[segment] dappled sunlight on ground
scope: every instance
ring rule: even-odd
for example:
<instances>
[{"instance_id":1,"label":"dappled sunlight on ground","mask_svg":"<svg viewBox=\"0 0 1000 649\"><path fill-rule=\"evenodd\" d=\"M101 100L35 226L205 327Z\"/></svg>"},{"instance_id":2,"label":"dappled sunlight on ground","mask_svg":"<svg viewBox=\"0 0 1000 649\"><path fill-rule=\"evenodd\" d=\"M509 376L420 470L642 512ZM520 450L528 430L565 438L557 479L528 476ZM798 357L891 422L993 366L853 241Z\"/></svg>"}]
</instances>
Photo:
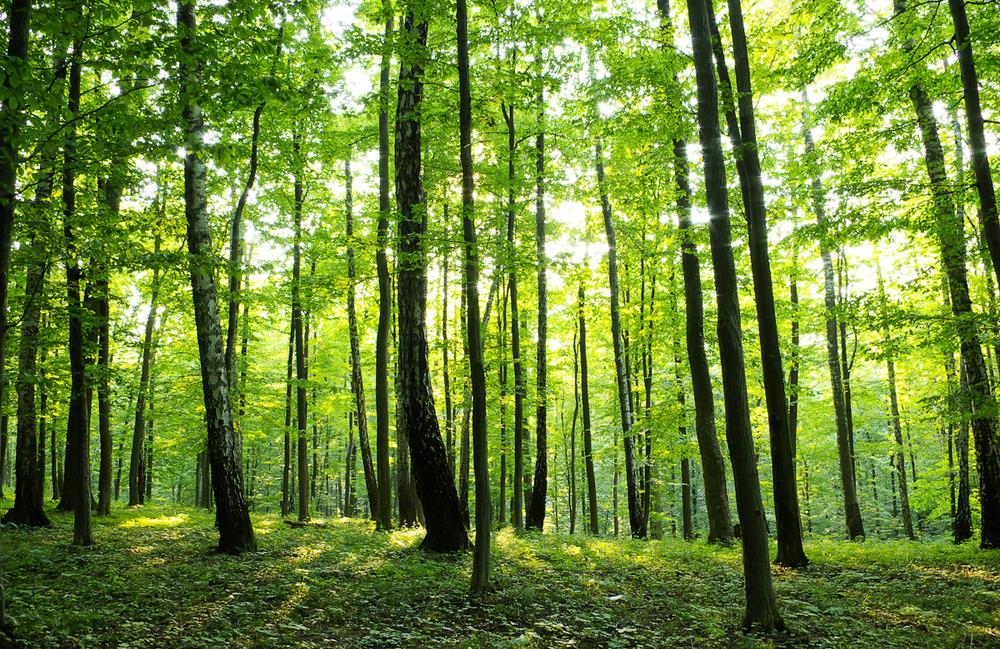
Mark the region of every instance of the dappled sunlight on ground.
<instances>
[{"instance_id":1,"label":"dappled sunlight on ground","mask_svg":"<svg viewBox=\"0 0 1000 649\"><path fill-rule=\"evenodd\" d=\"M739 546L721 547L670 539L652 542L537 533L515 534L509 527L494 534L492 590L477 598L469 597L470 551L447 556L421 552L422 529L377 532L371 521L319 518L310 526L291 526L272 516L253 516L260 551L233 557L212 552L217 540L212 513L190 509L179 511L150 506L136 510L116 509L110 518L94 519L97 545L83 549L71 546L72 515L53 513L53 529L0 531L10 614L27 646L234 647L411 647L420 649L482 647L859 647L997 646L1000 642L1000 553L944 543L849 543L830 540L809 541L806 549L813 563L806 570L775 569L775 588L789 631L777 636L744 636L738 628L744 602Z\"/></svg>"}]
</instances>

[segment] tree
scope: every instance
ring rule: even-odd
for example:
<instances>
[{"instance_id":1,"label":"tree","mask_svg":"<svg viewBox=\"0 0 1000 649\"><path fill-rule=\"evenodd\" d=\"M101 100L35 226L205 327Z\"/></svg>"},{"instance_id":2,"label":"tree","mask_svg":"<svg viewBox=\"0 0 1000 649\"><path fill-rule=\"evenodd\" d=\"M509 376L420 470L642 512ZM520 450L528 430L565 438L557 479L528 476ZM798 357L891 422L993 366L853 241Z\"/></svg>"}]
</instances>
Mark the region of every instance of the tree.
<instances>
[{"instance_id":1,"label":"tree","mask_svg":"<svg viewBox=\"0 0 1000 649\"><path fill-rule=\"evenodd\" d=\"M427 214L421 175L421 104L423 97L423 70L427 55L427 8L414 3L406 3L400 32L401 58L398 89L395 144L396 198L399 211L398 234L397 306L398 310L398 425L407 438L417 493L423 508L427 532L421 546L429 551L447 552L464 549L468 543L458 498L435 412L429 372L425 317L426 291L426 257L424 236L426 232Z\"/></svg>"},{"instance_id":2,"label":"tree","mask_svg":"<svg viewBox=\"0 0 1000 649\"><path fill-rule=\"evenodd\" d=\"M688 0L688 11L692 34L693 51L697 82L699 138L702 146L706 193L710 216L709 227L718 309L718 335L723 376L727 438L733 470L741 532L746 610L743 620L744 629L758 627L768 630L784 627L772 589L766 532L749 415L735 264L732 253L725 164L722 153L718 114L718 93L713 73L709 12L705 0Z\"/></svg>"},{"instance_id":3,"label":"tree","mask_svg":"<svg viewBox=\"0 0 1000 649\"><path fill-rule=\"evenodd\" d=\"M195 0L182 0L178 5L177 21L180 43L179 77L183 127L185 131L184 196L190 271L207 426L208 452L220 539L218 549L222 552L234 554L257 549L245 496L242 471L237 460L229 397L229 386L220 320L216 280L211 262L213 250L207 212L205 164L201 157L204 125L201 108L196 99L199 80L197 60Z\"/></svg>"},{"instance_id":4,"label":"tree","mask_svg":"<svg viewBox=\"0 0 1000 649\"><path fill-rule=\"evenodd\" d=\"M137 393L128 479L129 491L129 506L144 504L144 476L146 471L144 449L146 433L146 401L149 383L152 354L152 345L160 284L159 266L155 266L150 291L150 305L145 324L141 356L141 365L139 387ZM154 254L159 253L160 239L158 233L154 240Z\"/></svg>"},{"instance_id":5,"label":"tree","mask_svg":"<svg viewBox=\"0 0 1000 649\"><path fill-rule=\"evenodd\" d=\"M687 144L683 139L675 138L673 142L673 165L679 230L682 238L681 261L684 284L685 310L685 337L695 410L695 429L701 460L709 527L709 542L724 542L732 537L732 530L724 462L716 433L714 397L704 337L704 309L698 252L691 233L691 198ZM669 0L661 0L659 6L662 26L668 33L667 43L672 42Z\"/></svg>"}]
</instances>

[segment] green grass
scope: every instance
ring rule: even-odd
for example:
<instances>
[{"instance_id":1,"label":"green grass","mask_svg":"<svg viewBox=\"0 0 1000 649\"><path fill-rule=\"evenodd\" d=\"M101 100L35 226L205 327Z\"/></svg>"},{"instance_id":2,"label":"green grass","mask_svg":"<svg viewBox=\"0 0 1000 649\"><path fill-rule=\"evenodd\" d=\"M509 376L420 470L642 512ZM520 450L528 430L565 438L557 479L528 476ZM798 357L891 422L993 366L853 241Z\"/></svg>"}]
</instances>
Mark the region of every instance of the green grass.
<instances>
[{"instance_id":1,"label":"green grass","mask_svg":"<svg viewBox=\"0 0 1000 649\"><path fill-rule=\"evenodd\" d=\"M810 542L806 548L813 565L802 571L775 570L775 584L789 632L771 636L745 636L738 630L743 598L738 549L677 541L643 542L552 535L517 537L505 529L495 541L493 571L496 588L483 599L470 600L467 591L471 556L437 557L419 551L420 530L378 534L370 523L334 520L328 528L292 528L271 517L254 518L261 551L237 558L211 553L216 539L210 513L150 507L118 511L109 519L95 519L97 546L80 548L70 545L72 516L53 513L54 527L47 530L5 530L0 534L9 613L25 646L212 647L731 647L1000 647L1000 553L940 543L851 543L827 540Z\"/></svg>"}]
</instances>

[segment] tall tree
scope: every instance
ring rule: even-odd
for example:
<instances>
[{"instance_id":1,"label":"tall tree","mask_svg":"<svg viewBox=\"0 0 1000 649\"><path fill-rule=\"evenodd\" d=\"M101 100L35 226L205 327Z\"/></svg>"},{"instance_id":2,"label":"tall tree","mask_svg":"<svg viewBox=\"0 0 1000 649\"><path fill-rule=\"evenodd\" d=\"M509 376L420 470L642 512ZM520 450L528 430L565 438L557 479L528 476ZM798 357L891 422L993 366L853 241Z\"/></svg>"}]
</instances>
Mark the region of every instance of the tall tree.
<instances>
[{"instance_id":1,"label":"tall tree","mask_svg":"<svg viewBox=\"0 0 1000 649\"><path fill-rule=\"evenodd\" d=\"M635 457L635 441L632 429L633 417L631 386L626 366L626 352L623 336L620 310L617 250L612 210L605 180L603 146L599 137L595 145L596 170L606 236L608 244L608 270L611 299L611 326L618 393L620 420L623 438L630 530L633 537L640 538L645 536L646 528L644 514L640 500L638 473Z\"/></svg>"},{"instance_id":2,"label":"tall tree","mask_svg":"<svg viewBox=\"0 0 1000 649\"><path fill-rule=\"evenodd\" d=\"M531 498L525 522L527 528L541 531L544 526L547 496L547 332L547 292L546 279L547 265L545 241L545 170L544 91L539 78L538 101L538 130L535 140L535 173L536 193L535 204L537 288L536 396L536 460Z\"/></svg>"},{"instance_id":3,"label":"tall tree","mask_svg":"<svg viewBox=\"0 0 1000 649\"><path fill-rule=\"evenodd\" d=\"M687 0L697 84L699 137L702 146L706 193L710 216L709 227L718 311L718 335L725 401L726 431L733 470L741 532L746 610L743 620L744 628L758 627L769 630L784 627L772 588L766 526L749 415L736 270L732 250L725 162L723 156L718 115L718 92L712 66L712 54L708 7L705 0Z\"/></svg>"},{"instance_id":4,"label":"tall tree","mask_svg":"<svg viewBox=\"0 0 1000 649\"><path fill-rule=\"evenodd\" d=\"M709 542L719 542L733 538L724 462L716 433L714 395L705 345L704 326L704 310L698 253L691 231L691 198L687 144L684 139L674 138L673 143L674 173L679 230L681 235L681 262L684 281L686 346L692 381L692 391L695 409L695 429L701 461L709 528ZM662 26L668 31L667 45L673 45L672 27L669 0L659 0L659 6Z\"/></svg>"},{"instance_id":5,"label":"tall tree","mask_svg":"<svg viewBox=\"0 0 1000 649\"><path fill-rule=\"evenodd\" d=\"M379 151L378 166L379 182L376 261L379 297L379 306L375 353L376 369L375 385L377 482L381 486L378 502L378 517L384 524L391 523L391 500L389 454L389 398L388 375L389 331L392 303L391 282L386 251L388 243L389 212L391 208L389 194L389 127L391 44L393 29L393 9L387 0L382 6L385 23L383 48L380 66L378 131L379 135ZM400 501L402 519L405 508Z\"/></svg>"},{"instance_id":6,"label":"tall tree","mask_svg":"<svg viewBox=\"0 0 1000 649\"><path fill-rule=\"evenodd\" d=\"M587 482L587 505L589 516L589 532L595 536L599 534L599 527L597 493L593 453L592 424L589 391L585 291L582 282L578 289L578 322L580 366L580 384L585 470Z\"/></svg>"},{"instance_id":7,"label":"tall tree","mask_svg":"<svg viewBox=\"0 0 1000 649\"><path fill-rule=\"evenodd\" d=\"M139 387L137 393L128 479L129 489L129 507L144 503L143 478L145 473L144 460L144 446L146 434L146 403L150 374L152 351L152 345L160 284L159 265L153 267L153 275L150 287L150 302L149 311L146 318L141 355L141 365ZM154 255L160 252L160 235L157 233L154 240Z\"/></svg>"},{"instance_id":8,"label":"tall tree","mask_svg":"<svg viewBox=\"0 0 1000 649\"><path fill-rule=\"evenodd\" d=\"M811 129L806 118L803 128L806 156L813 166L811 186L813 209L820 230L819 240L824 276L824 287L827 357L830 375L837 433L838 456L847 533L852 540L863 538L865 533L857 496L857 488L853 466L854 462L842 380L837 328L835 280L829 240L830 234L825 212L825 198L819 173L815 166L815 147Z\"/></svg>"},{"instance_id":9,"label":"tall tree","mask_svg":"<svg viewBox=\"0 0 1000 649\"><path fill-rule=\"evenodd\" d=\"M304 166L301 150L301 133L297 130L293 133L294 179L294 234L293 257L292 298L292 324L294 335L296 378L296 422L297 426L296 447L296 458L298 495L297 514L299 522L305 522L310 519L308 485L308 399L307 394L308 368L305 353L305 342L303 320L301 259L302 261L302 221L304 202L303 170Z\"/></svg>"},{"instance_id":10,"label":"tall tree","mask_svg":"<svg viewBox=\"0 0 1000 649\"><path fill-rule=\"evenodd\" d=\"M803 549L795 471L789 431L786 393L780 350L768 245L768 229L757 134L747 43L740 0L728 0L729 18L733 45L737 100L733 106L731 87L716 30L716 54L720 80L726 99L730 138L733 143L749 233L749 244L765 395L768 414L778 553L775 561L782 565L796 567L805 566L808 562ZM710 9L709 18L714 19Z\"/></svg>"},{"instance_id":11,"label":"tall tree","mask_svg":"<svg viewBox=\"0 0 1000 649\"><path fill-rule=\"evenodd\" d=\"M388 484L382 485L378 484L372 460L368 434L367 418L355 301L355 290L356 274L353 241L353 207L352 178L349 159L345 163L345 212L348 247L347 251L348 283L347 305L351 354L351 382L357 416L358 440L360 447L370 514L376 521L380 529L391 530L391 520L379 518L379 489L388 488Z\"/></svg>"},{"instance_id":12,"label":"tall tree","mask_svg":"<svg viewBox=\"0 0 1000 649\"><path fill-rule=\"evenodd\" d=\"M198 70L199 55L204 52L197 45L196 0L181 0L178 4L177 22L180 39L180 60L178 70L182 116L185 134L184 191L187 238L204 401L207 423L208 451L220 538L218 547L220 551L233 554L257 549L244 492L242 470L237 461L229 397L229 382L225 364L224 340L221 329L216 281L212 260L214 255L208 218L205 163L202 159L204 124L201 108L196 99L200 92L200 80Z\"/></svg>"},{"instance_id":13,"label":"tall tree","mask_svg":"<svg viewBox=\"0 0 1000 649\"><path fill-rule=\"evenodd\" d=\"M475 538L471 588L473 592L483 592L490 586L490 558L492 503L489 478L489 472L486 385L478 292L479 270L479 257L474 214L474 184L472 150L472 110L468 34L468 12L466 0L458 0L456 9L459 91L460 159L462 175L462 204L465 257L465 280L467 323L472 399L472 426L476 505Z\"/></svg>"},{"instance_id":14,"label":"tall tree","mask_svg":"<svg viewBox=\"0 0 1000 649\"><path fill-rule=\"evenodd\" d=\"M398 322L398 424L407 438L417 493L422 505L427 532L422 544L425 549L444 552L464 549L468 544L459 501L439 427L431 390L425 317L426 295L426 243L427 213L421 173L421 104L423 97L423 71L427 56L428 8L419 3L407 2L399 35L401 58L397 102L395 150L396 180L396 198L399 212L398 233L399 260L397 286Z\"/></svg>"}]
</instances>

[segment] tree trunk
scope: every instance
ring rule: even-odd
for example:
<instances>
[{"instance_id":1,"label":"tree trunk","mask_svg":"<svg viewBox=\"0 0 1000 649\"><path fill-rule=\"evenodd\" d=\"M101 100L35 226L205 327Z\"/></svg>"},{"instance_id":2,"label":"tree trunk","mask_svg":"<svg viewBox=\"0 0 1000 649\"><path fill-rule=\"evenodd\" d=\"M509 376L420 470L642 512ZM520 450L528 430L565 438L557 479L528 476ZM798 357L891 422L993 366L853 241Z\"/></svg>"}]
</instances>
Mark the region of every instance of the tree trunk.
<instances>
[{"instance_id":1,"label":"tree trunk","mask_svg":"<svg viewBox=\"0 0 1000 649\"><path fill-rule=\"evenodd\" d=\"M98 407L98 421L100 453L97 515L110 516L112 489L113 455L113 443L111 427L110 373L110 271L105 259L95 271L94 284L96 288L95 303L96 307L98 348L97 377ZM121 180L113 175L104 181L104 199L107 215L113 223L118 221L121 192Z\"/></svg>"},{"instance_id":2,"label":"tree trunk","mask_svg":"<svg viewBox=\"0 0 1000 649\"><path fill-rule=\"evenodd\" d=\"M537 309L536 382L536 457L532 493L524 526L543 531L547 497L547 364L547 289L546 282L547 262L545 244L545 170L544 93L541 84L538 90L539 115L535 146L536 192L535 208L537 283Z\"/></svg>"},{"instance_id":3,"label":"tree trunk","mask_svg":"<svg viewBox=\"0 0 1000 649\"><path fill-rule=\"evenodd\" d=\"M507 229L508 283L510 295L510 311L511 351L514 375L514 450L512 520L516 531L524 528L524 471L523 467L524 415L524 400L526 393L526 387L520 343L521 324L518 304L517 259L515 242L516 206L516 189L515 152L516 148L515 111L514 106L501 105L507 127L508 145L508 174Z\"/></svg>"},{"instance_id":4,"label":"tree trunk","mask_svg":"<svg viewBox=\"0 0 1000 649\"><path fill-rule=\"evenodd\" d=\"M291 443L292 409L292 375L294 359L295 331L294 326L290 324L289 332L286 367L284 427L283 448L282 493L282 517L288 516L292 508L291 485L291 459L292 454Z\"/></svg>"},{"instance_id":5,"label":"tree trunk","mask_svg":"<svg viewBox=\"0 0 1000 649\"><path fill-rule=\"evenodd\" d=\"M998 218L997 204L984 131L984 121L980 98L978 76L974 59L969 23L964 0L948 0L955 31L954 39L959 61L972 155L973 167L980 204L980 217L983 234L988 246L998 284L1000 284L1000 222ZM1000 543L1000 520L990 531L989 547L997 547ZM1000 502L987 504L987 506L1000 506ZM991 468L995 470L1000 469L995 463ZM997 443L995 435L992 441L995 447ZM983 543L987 547L987 540L984 536ZM987 464L991 459L987 453ZM974 432L978 445L979 439ZM994 480L1000 480L998 475Z\"/></svg>"},{"instance_id":6,"label":"tree trunk","mask_svg":"<svg viewBox=\"0 0 1000 649\"><path fill-rule=\"evenodd\" d=\"M599 527L596 480L593 455L592 426L589 392L585 293L582 282L578 290L578 316L580 371L580 390L582 413L584 456L587 485L587 497L590 529L590 533L596 537L599 533Z\"/></svg>"},{"instance_id":7,"label":"tree trunk","mask_svg":"<svg viewBox=\"0 0 1000 649\"><path fill-rule=\"evenodd\" d=\"M357 281L355 266L354 248L352 179L349 160L345 164L346 191L345 200L346 234L348 243L347 253L348 279L349 283L347 300L351 357L351 382L358 419L358 438L360 447L370 514L376 519L379 529L391 530L391 520L378 519L379 490L383 487L388 488L388 484L378 485L369 443L366 408L355 301L355 285Z\"/></svg>"},{"instance_id":8,"label":"tree trunk","mask_svg":"<svg viewBox=\"0 0 1000 649\"><path fill-rule=\"evenodd\" d=\"M307 432L308 422L308 398L307 394L308 368L305 353L305 343L303 321L301 262L302 256L302 217L304 197L304 190L301 177L303 161L300 149L301 135L297 130L293 135L293 153L296 166L294 180L294 238L292 296L292 326L294 334L296 377L296 418L297 482L298 492L297 514L299 523L310 521L309 505L308 442Z\"/></svg>"},{"instance_id":9,"label":"tree trunk","mask_svg":"<svg viewBox=\"0 0 1000 649\"><path fill-rule=\"evenodd\" d=\"M160 284L159 267L155 266L153 270L153 277L151 287L150 307L146 320L143 341L139 388L137 394L128 479L129 483L129 506L143 504L143 476L145 472L144 462L145 456L144 452L146 416L145 409L151 363L153 337ZM154 254L159 253L161 237L157 234L154 241Z\"/></svg>"},{"instance_id":10,"label":"tree trunk","mask_svg":"<svg viewBox=\"0 0 1000 649\"><path fill-rule=\"evenodd\" d=\"M506 525L506 516L508 507L507 498L507 481L508 477L507 458L508 443L507 414L508 381L507 330L507 316L508 294L507 286L505 285L502 292L500 309L498 310L499 352L498 380L500 397L499 401L500 417L500 454L499 463L500 467L499 482L499 506L497 514L498 526L502 528Z\"/></svg>"},{"instance_id":11,"label":"tree trunk","mask_svg":"<svg viewBox=\"0 0 1000 649\"><path fill-rule=\"evenodd\" d=\"M489 466L486 385L478 291L479 261L474 213L474 184L472 150L472 110L466 0L458 0L456 10L459 90L460 160L462 172L462 204L465 257L465 280L467 323L472 399L472 426L476 505L475 538L471 586L472 593L480 593L489 588L492 502L488 470Z\"/></svg>"},{"instance_id":12,"label":"tree trunk","mask_svg":"<svg viewBox=\"0 0 1000 649\"><path fill-rule=\"evenodd\" d=\"M686 141L675 138L673 146L678 224L681 235L681 263L684 280L686 347L692 380L692 388L695 410L695 429L701 461L709 528L708 542L720 542L732 538L732 529L723 456L720 449L715 424L714 397L704 339L704 308L697 248L691 236L691 193L689 181L689 166ZM668 46L673 42L669 0L659 0L661 26L668 31Z\"/></svg>"},{"instance_id":13,"label":"tree trunk","mask_svg":"<svg viewBox=\"0 0 1000 649\"><path fill-rule=\"evenodd\" d=\"M741 531L746 600L746 612L742 623L745 628L759 627L766 630L784 627L772 589L766 526L749 417L736 270L732 250L725 165L722 151L718 115L718 96L713 71L708 9L704 0L688 0L698 92L698 112L699 134L703 155L707 202L711 216L709 226L718 311L718 334L725 401L727 439L732 463Z\"/></svg>"},{"instance_id":14,"label":"tree trunk","mask_svg":"<svg viewBox=\"0 0 1000 649\"><path fill-rule=\"evenodd\" d=\"M218 549L223 552L234 553L257 549L244 492L242 468L237 461L229 397L229 386L214 269L211 261L213 254L208 216L205 165L201 158L203 123L201 109L194 98L200 82L194 62L200 51L195 44L196 29L195 0L180 0L177 18L180 35L181 59L178 72L183 123L186 131L184 173L185 205L192 288L207 425L209 455L220 537Z\"/></svg>"},{"instance_id":15,"label":"tree trunk","mask_svg":"<svg viewBox=\"0 0 1000 649\"><path fill-rule=\"evenodd\" d=\"M389 127L391 47L390 42L393 31L393 11L389 2L383 2L385 24L383 50L380 68L379 105L378 129L379 133L379 212L377 224L377 239L376 260L379 294L379 309L375 357L376 371L375 386L377 483L383 487L379 492L378 510L380 520L391 523L392 510L389 468L389 393L388 380L389 328L392 304L391 283L386 252L388 244L388 233L390 205L389 188ZM401 525L405 507L400 507Z\"/></svg>"},{"instance_id":16,"label":"tree trunk","mask_svg":"<svg viewBox=\"0 0 1000 649\"><path fill-rule=\"evenodd\" d=\"M412 4L407 4L400 36L404 51L411 55L401 63L398 90L396 129L396 195L399 211L399 263L397 290L399 329L398 354L398 424L408 440L417 493L423 508L427 532L422 544L425 549L445 552L465 549L469 541L461 517L461 509L440 432L431 389L425 319L426 291L426 255L424 237L426 230L426 205L421 176L421 127L419 114L423 93L423 65L427 58L427 19L416 21Z\"/></svg>"},{"instance_id":17,"label":"tree trunk","mask_svg":"<svg viewBox=\"0 0 1000 649\"><path fill-rule=\"evenodd\" d=\"M50 526L49 521L43 510L43 482L38 479L38 470L44 466L44 457L40 465L37 455L36 436L35 384L38 380L37 359L39 324L47 261L44 246L36 237L32 237L30 246L32 255L26 278L25 301L20 327L19 371L16 380L17 410L17 429L15 477L16 481L14 506L4 514L2 522L25 526ZM0 469L0 481L3 476Z\"/></svg>"},{"instance_id":18,"label":"tree trunk","mask_svg":"<svg viewBox=\"0 0 1000 649\"><path fill-rule=\"evenodd\" d=\"M836 314L836 299L834 271L828 241L829 234L825 214L825 200L818 172L814 170L812 182L813 209L820 229L820 248L824 272L827 353L836 420L838 453L847 532L851 540L864 538L864 528L857 497L857 490L853 467L853 460L841 372ZM803 130L806 158L815 158L815 147L810 127L806 121Z\"/></svg>"},{"instance_id":19,"label":"tree trunk","mask_svg":"<svg viewBox=\"0 0 1000 649\"><path fill-rule=\"evenodd\" d=\"M749 244L765 394L768 414L778 551L776 559L777 564L793 567L805 566L808 562L803 549L794 463L789 431L786 393L780 352L768 247L766 210L760 165L746 37L740 0L728 0L729 15L733 41L734 63L738 101L734 102L731 84L713 11L709 4L709 19L714 41L716 63L722 88L730 139L733 146L749 234Z\"/></svg>"},{"instance_id":20,"label":"tree trunk","mask_svg":"<svg viewBox=\"0 0 1000 649\"><path fill-rule=\"evenodd\" d=\"M645 529L638 485L638 474L635 460L634 439L632 431L632 419L633 415L630 382L625 365L626 361L620 312L617 253L611 206L605 183L603 155L601 140L598 138L595 148L595 158L605 231L608 243L608 262L609 284L611 296L611 324L619 402L619 408L625 458L626 484L627 488L630 528L633 537L640 538L645 535Z\"/></svg>"},{"instance_id":21,"label":"tree trunk","mask_svg":"<svg viewBox=\"0 0 1000 649\"><path fill-rule=\"evenodd\" d=\"M910 509L907 482L897 390L895 367L895 343L892 337L888 314L888 307L883 278L878 256L876 254L876 262L878 294L881 310L881 325L887 372L890 402L890 422L895 444L892 456L893 467L898 478L899 490L899 503L905 533L910 540L915 540Z\"/></svg>"},{"instance_id":22,"label":"tree trunk","mask_svg":"<svg viewBox=\"0 0 1000 649\"><path fill-rule=\"evenodd\" d=\"M953 522L953 536L955 544L960 544L972 538L972 517L970 501L971 488L970 483L968 434L969 430L968 418L963 414L958 430L958 434L955 441L955 453L957 457L958 471L958 489L955 520ZM968 376L963 362L960 367L960 393L965 401L969 392Z\"/></svg>"}]
</instances>

